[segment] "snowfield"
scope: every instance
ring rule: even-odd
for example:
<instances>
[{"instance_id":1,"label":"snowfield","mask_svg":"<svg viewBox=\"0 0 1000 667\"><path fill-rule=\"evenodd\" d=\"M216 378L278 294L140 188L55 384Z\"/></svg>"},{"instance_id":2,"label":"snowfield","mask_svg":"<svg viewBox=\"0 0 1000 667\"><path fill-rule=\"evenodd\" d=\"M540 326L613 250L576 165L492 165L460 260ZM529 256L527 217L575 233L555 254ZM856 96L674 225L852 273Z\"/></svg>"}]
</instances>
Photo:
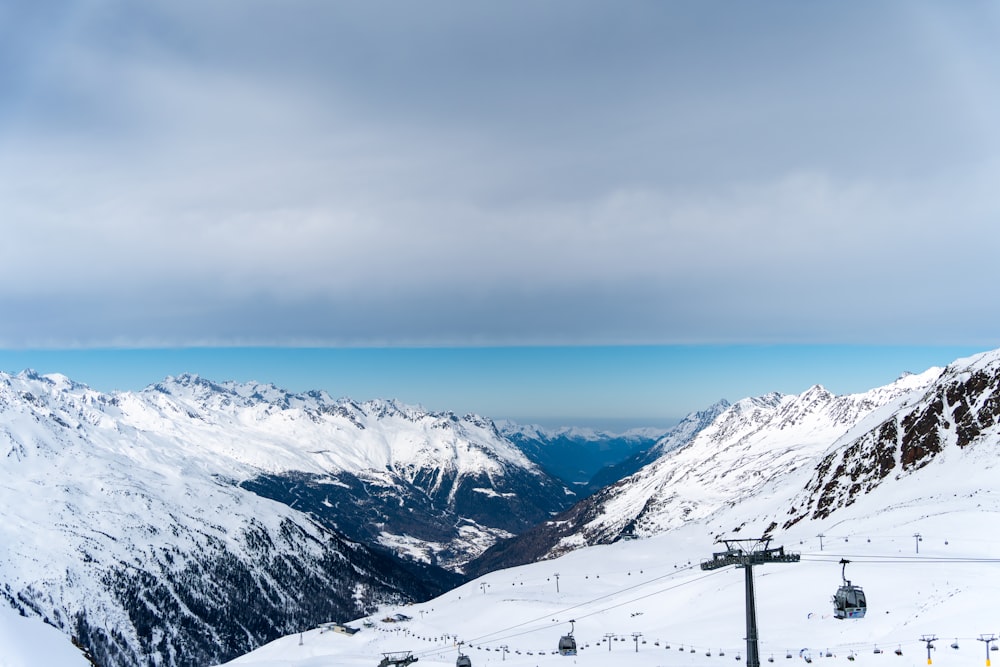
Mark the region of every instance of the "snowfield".
<instances>
[{"instance_id":1,"label":"snowfield","mask_svg":"<svg viewBox=\"0 0 1000 667\"><path fill-rule=\"evenodd\" d=\"M715 550L710 535L692 528L663 536L583 549L555 560L494 573L429 602L401 609L414 620L390 624L378 620L399 610L393 608L351 624L363 630L352 637L316 630L284 638L228 664L264 667L377 666L383 652L412 651L422 665L455 665L459 640L474 665L536 666L607 665L731 665L746 660L743 570L732 567L705 572L698 565ZM978 637L1000 631L1000 614L997 610L996 540L983 537L978 526L997 522L996 511L942 511L935 516L911 511L896 509L897 524L889 511L867 522L827 527L821 552L818 536L792 532L773 544L803 554L799 563L761 565L754 568L761 663L799 665L808 654L815 663L896 667L926 664L925 635L938 636L932 656L936 665L974 665L985 659L985 645ZM867 593L869 608L864 620L834 620L830 598L840 584L840 557L851 558L846 575ZM580 651L574 658L553 654L560 635L568 631L573 618ZM913 532L923 535L918 556ZM363 621L374 622L374 628L363 628Z\"/></svg>"},{"instance_id":2,"label":"snowfield","mask_svg":"<svg viewBox=\"0 0 1000 667\"><path fill-rule=\"evenodd\" d=\"M36 617L22 617L12 608L0 604L0 667L90 667L91 663L85 658L83 653L59 630L45 623Z\"/></svg>"}]
</instances>

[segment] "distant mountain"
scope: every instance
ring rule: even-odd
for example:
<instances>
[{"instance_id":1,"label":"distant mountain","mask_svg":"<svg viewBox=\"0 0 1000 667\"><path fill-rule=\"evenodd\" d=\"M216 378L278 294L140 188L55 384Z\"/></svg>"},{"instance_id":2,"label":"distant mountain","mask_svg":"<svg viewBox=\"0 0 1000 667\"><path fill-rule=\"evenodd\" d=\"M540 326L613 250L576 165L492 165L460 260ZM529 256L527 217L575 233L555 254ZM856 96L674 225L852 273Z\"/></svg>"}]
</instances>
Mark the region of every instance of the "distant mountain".
<instances>
[{"instance_id":1,"label":"distant mountain","mask_svg":"<svg viewBox=\"0 0 1000 667\"><path fill-rule=\"evenodd\" d=\"M527 425L499 419L496 423L500 434L519 448L529 458L550 475L573 487L576 492L585 495L591 491L593 476L606 469L610 470L604 476L608 479L614 477L613 467L650 449L669 429L647 427L630 429L619 433L603 430L570 426L547 428L537 425Z\"/></svg>"},{"instance_id":2,"label":"distant mountain","mask_svg":"<svg viewBox=\"0 0 1000 667\"><path fill-rule=\"evenodd\" d=\"M452 413L431 413L390 400L376 400L359 403L349 399L333 399L322 391L296 395L273 386L253 383L216 383L190 374L168 379L136 395L127 395L130 407L125 418L144 428L178 432L185 442L197 443L199 457L214 459L242 487L305 512L315 520L358 541L380 544L402 557L455 569L498 540L519 532L572 504L573 493L538 467L498 432L492 421L472 414L461 418Z\"/></svg>"},{"instance_id":3,"label":"distant mountain","mask_svg":"<svg viewBox=\"0 0 1000 667\"><path fill-rule=\"evenodd\" d=\"M682 437L661 449L661 456L637 472L583 500L566 511L512 539L500 542L467 566L467 571L474 574L551 557L585 546L613 542L625 536L649 536L671 529L696 519L705 519L726 505L754 502L782 493L790 500L796 490L781 483L785 476L801 467L815 465L815 459L842 436L874 411L927 389L938 377L942 369L932 369L919 375L906 375L893 384L859 394L836 396L817 385L799 395L772 394L744 399L725 408L710 424L690 427L695 436L685 443ZM718 525L718 532L739 532L743 527Z\"/></svg>"},{"instance_id":4,"label":"distant mountain","mask_svg":"<svg viewBox=\"0 0 1000 667\"><path fill-rule=\"evenodd\" d=\"M319 393L293 394L269 385L212 382L192 375L170 378L143 391L101 394L60 375L0 374L0 537L0 594L14 609L46 619L88 648L100 665L202 665L238 654L285 632L331 619L356 617L384 604L424 599L456 584L461 578L428 562L470 557L500 537L545 518L573 496L499 435L487 419L424 412L386 400L358 404Z\"/></svg>"}]
</instances>

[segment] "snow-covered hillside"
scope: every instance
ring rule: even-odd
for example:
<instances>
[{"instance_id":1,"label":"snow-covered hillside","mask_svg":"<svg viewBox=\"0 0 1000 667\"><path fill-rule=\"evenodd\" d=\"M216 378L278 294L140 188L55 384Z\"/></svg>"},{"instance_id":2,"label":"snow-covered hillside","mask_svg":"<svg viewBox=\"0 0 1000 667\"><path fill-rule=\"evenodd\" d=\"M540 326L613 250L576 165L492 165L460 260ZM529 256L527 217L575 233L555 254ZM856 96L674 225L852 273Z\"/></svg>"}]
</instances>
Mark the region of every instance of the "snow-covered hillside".
<instances>
[{"instance_id":1,"label":"snow-covered hillside","mask_svg":"<svg viewBox=\"0 0 1000 667\"><path fill-rule=\"evenodd\" d=\"M0 664L4 667L90 667L91 663L80 648L74 646L66 635L36 617L21 616L17 611L5 605L0 605Z\"/></svg>"},{"instance_id":2,"label":"snow-covered hillside","mask_svg":"<svg viewBox=\"0 0 1000 667\"><path fill-rule=\"evenodd\" d=\"M214 658L245 652L261 641L319 619L354 616L381 601L423 599L455 583L458 577L431 567L405 564L344 537L339 525L360 522L393 547L391 536L433 520L446 527L439 542L461 542L472 555L519 520L525 524L547 515L548 509L531 504L543 492L561 501L566 494L493 430L488 420L429 414L390 402L352 403L317 394L293 395L269 386L246 384L218 385L189 375L171 379L138 393L101 394L59 375L0 375L0 595L20 612L44 618L85 644L102 665L201 665ZM323 491L314 507L294 508L258 488L264 475ZM356 483L368 493L338 508L339 491ZM413 513L426 508L426 514L393 526L391 512ZM499 525L489 523L490 512L497 512ZM383 519L371 522L366 510Z\"/></svg>"},{"instance_id":3,"label":"snow-covered hillside","mask_svg":"<svg viewBox=\"0 0 1000 667\"><path fill-rule=\"evenodd\" d=\"M927 664L929 638L933 663L940 667L979 664L993 656L985 639L998 636L1000 581L992 573L1000 562L1000 538L992 528L1000 519L1000 491L996 490L998 430L995 411L1000 354L990 353L921 375L902 378L895 386L861 396L835 398L817 387L791 400L779 396L739 403L713 426L717 444L726 432L729 446L701 452L712 461L690 460L674 479L691 482L691 512L675 521L660 507L640 523L639 538L580 548L554 559L493 572L433 600L406 608L386 607L351 624L363 629L352 637L316 630L280 640L231 663L261 667L307 667L326 664L375 667L384 652L411 651L426 666L454 665L460 646L476 666L528 667L542 665L698 666L736 664L745 659L744 571L733 566L704 572L698 564L724 548L716 539L757 539L770 527L773 545L801 554L801 562L754 566L761 659L779 665L812 663L885 667ZM933 429L913 426L925 443L933 430L941 447L933 452L925 445L916 459L898 455L915 442L900 435L891 472L847 495L830 486L832 501L819 513L815 502L800 516L803 502L828 485L829 469L845 461L879 460L865 445L889 423L927 424L926 414L938 415ZM851 560L845 575L868 594L867 616L854 620L833 619L831 597L841 583L841 558ZM582 650L573 658L553 654L560 636L571 628ZM787 526L775 525L777 517L788 517L793 498L800 503ZM824 444L819 433L831 434L834 422L841 425L840 437ZM413 620L388 624L380 619L401 611ZM780 425L762 442L762 424Z\"/></svg>"},{"instance_id":4,"label":"snow-covered hillside","mask_svg":"<svg viewBox=\"0 0 1000 667\"><path fill-rule=\"evenodd\" d=\"M985 457L984 465L989 465L997 451L971 445L983 442L1000 443L1000 354L994 352L956 361L948 367L934 385L924 394L910 397L890 410L879 410L841 439L845 446L835 447L820 461L812 478L789 513L788 525L809 515L817 518L827 517L837 509L847 507L892 479L909 475L941 458L953 458L968 450L966 458Z\"/></svg>"}]
</instances>

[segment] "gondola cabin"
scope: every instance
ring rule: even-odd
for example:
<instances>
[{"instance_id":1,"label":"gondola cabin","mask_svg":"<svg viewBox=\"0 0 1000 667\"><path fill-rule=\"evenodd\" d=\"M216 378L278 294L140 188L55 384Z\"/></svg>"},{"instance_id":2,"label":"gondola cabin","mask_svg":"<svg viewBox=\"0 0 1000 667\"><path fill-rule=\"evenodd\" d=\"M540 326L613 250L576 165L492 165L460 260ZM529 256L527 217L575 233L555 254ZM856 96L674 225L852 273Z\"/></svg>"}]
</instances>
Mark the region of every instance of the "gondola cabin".
<instances>
[{"instance_id":1,"label":"gondola cabin","mask_svg":"<svg viewBox=\"0 0 1000 667\"><path fill-rule=\"evenodd\" d=\"M845 569L850 560L841 559L843 584L838 589L833 597L834 611L834 617L838 619L857 619L864 618L867 610L867 604L865 595L861 587L852 585L850 581L846 579Z\"/></svg>"},{"instance_id":2,"label":"gondola cabin","mask_svg":"<svg viewBox=\"0 0 1000 667\"><path fill-rule=\"evenodd\" d=\"M575 656L577 653L577 644L573 635L574 625L575 621L571 620L571 630L568 634L561 637L558 643L558 651L561 656Z\"/></svg>"},{"instance_id":3,"label":"gondola cabin","mask_svg":"<svg viewBox=\"0 0 1000 667\"><path fill-rule=\"evenodd\" d=\"M470 658L466 655L460 653L456 661L456 667L472 667L472 663Z\"/></svg>"}]
</instances>

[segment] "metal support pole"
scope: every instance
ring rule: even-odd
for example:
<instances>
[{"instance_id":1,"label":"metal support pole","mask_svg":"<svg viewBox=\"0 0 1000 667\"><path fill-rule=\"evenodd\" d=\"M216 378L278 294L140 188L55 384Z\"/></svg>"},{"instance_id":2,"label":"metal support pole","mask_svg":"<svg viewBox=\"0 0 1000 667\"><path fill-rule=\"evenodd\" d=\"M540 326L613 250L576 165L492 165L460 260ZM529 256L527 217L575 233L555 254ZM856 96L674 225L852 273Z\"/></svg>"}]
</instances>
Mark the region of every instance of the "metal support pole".
<instances>
[{"instance_id":1,"label":"metal support pole","mask_svg":"<svg viewBox=\"0 0 1000 667\"><path fill-rule=\"evenodd\" d=\"M927 654L927 664L930 665L932 664L931 652L934 647L932 642L937 640L936 636L932 635L925 635L921 637L921 641L926 642Z\"/></svg>"},{"instance_id":2,"label":"metal support pole","mask_svg":"<svg viewBox=\"0 0 1000 667\"><path fill-rule=\"evenodd\" d=\"M745 571L746 624L747 663L747 667L760 667L758 648L757 626L752 568L752 564L749 558L746 558L744 567Z\"/></svg>"},{"instance_id":3,"label":"metal support pole","mask_svg":"<svg viewBox=\"0 0 1000 667\"><path fill-rule=\"evenodd\" d=\"M996 640L995 635L988 635L982 634L977 640L985 642L986 652L986 662L985 660L986 667L990 667L990 659L991 643Z\"/></svg>"},{"instance_id":4,"label":"metal support pole","mask_svg":"<svg viewBox=\"0 0 1000 667\"><path fill-rule=\"evenodd\" d=\"M713 560L701 562L701 570L712 570L731 565L745 568L746 628L747 660L746 667L760 667L757 624L752 566L755 564L799 562L801 555L790 553L786 554L783 547L769 548L770 537L764 537L754 540L734 540L718 539L727 546L726 551L713 554Z\"/></svg>"}]
</instances>

